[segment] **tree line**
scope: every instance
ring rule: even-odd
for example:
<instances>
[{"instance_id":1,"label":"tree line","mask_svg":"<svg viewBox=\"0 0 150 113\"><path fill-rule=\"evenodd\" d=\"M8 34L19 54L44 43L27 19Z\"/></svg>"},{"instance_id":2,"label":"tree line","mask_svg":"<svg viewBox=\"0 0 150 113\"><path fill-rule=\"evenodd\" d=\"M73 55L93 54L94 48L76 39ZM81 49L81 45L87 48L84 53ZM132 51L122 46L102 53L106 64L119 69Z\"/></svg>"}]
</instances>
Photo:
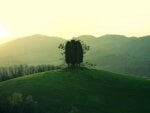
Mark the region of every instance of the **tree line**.
<instances>
[{"instance_id":1,"label":"tree line","mask_svg":"<svg viewBox=\"0 0 150 113\"><path fill-rule=\"evenodd\" d=\"M39 65L35 66L23 65L22 64L20 65L11 66L5 67L0 67L0 81L2 81L18 77L31 74L42 72L51 70L60 69L63 67L61 66L47 65Z\"/></svg>"}]
</instances>

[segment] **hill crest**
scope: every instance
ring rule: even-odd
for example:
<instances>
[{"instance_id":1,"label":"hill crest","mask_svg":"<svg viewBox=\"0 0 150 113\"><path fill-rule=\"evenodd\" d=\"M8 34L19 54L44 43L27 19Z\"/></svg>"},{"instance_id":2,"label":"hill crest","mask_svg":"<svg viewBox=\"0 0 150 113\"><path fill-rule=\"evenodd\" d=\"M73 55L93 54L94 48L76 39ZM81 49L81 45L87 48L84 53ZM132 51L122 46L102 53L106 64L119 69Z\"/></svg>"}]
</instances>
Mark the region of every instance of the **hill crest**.
<instances>
[{"instance_id":1,"label":"hill crest","mask_svg":"<svg viewBox=\"0 0 150 113\"><path fill-rule=\"evenodd\" d=\"M51 112L60 113L68 113L72 111L72 107L77 109L81 113L105 113L103 112L110 113L125 113L129 112L136 113L142 113L142 112L146 113L150 112L149 106L150 96L150 81L140 78L122 75L112 73L104 71L96 70L85 69L83 70L62 70L50 71L22 77L15 79L10 80L0 83L0 97L4 96L2 95L8 96L16 92L27 95L32 95L33 99L37 101L39 110L43 113Z\"/></svg>"}]
</instances>

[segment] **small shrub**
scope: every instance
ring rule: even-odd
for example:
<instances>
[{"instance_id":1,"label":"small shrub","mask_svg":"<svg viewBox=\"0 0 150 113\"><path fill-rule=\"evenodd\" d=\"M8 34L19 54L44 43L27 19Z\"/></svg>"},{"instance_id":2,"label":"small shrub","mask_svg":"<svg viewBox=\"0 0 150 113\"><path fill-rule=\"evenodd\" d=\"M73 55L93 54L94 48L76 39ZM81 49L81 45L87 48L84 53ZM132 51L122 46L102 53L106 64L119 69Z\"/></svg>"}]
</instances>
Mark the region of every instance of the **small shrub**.
<instances>
[{"instance_id":1,"label":"small shrub","mask_svg":"<svg viewBox=\"0 0 150 113\"><path fill-rule=\"evenodd\" d=\"M14 93L8 98L9 102L8 100L9 104L10 108L9 108L11 112L12 113L37 113L37 102L33 100L32 96L31 95L25 96L20 93Z\"/></svg>"},{"instance_id":2,"label":"small shrub","mask_svg":"<svg viewBox=\"0 0 150 113\"><path fill-rule=\"evenodd\" d=\"M79 111L77 107L73 106L72 106L71 110L67 113L79 113Z\"/></svg>"}]
</instances>

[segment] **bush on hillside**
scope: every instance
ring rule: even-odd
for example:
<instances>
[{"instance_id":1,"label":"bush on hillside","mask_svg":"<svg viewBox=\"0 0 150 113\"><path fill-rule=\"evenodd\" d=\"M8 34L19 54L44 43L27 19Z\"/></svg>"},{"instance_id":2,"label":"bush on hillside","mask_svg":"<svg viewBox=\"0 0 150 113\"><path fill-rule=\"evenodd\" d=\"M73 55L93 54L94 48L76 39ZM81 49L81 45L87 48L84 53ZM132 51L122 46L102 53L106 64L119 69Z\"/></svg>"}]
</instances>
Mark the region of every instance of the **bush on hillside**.
<instances>
[{"instance_id":1,"label":"bush on hillside","mask_svg":"<svg viewBox=\"0 0 150 113\"><path fill-rule=\"evenodd\" d=\"M28 95L26 96L20 93L14 93L9 97L7 98L6 96L5 98L1 96L0 107L0 113L37 113L37 108L38 110L37 103L37 102L33 100L32 96L30 95Z\"/></svg>"}]
</instances>

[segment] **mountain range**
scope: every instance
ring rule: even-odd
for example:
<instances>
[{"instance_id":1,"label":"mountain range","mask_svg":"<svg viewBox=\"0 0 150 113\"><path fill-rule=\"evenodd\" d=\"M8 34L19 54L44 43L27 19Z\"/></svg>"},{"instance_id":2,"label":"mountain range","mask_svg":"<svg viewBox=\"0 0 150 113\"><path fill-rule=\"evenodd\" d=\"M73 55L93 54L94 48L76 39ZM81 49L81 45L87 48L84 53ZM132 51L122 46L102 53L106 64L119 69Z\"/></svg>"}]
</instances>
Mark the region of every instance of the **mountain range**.
<instances>
[{"instance_id":1,"label":"mountain range","mask_svg":"<svg viewBox=\"0 0 150 113\"><path fill-rule=\"evenodd\" d=\"M93 64L97 66L94 68L110 71L117 73L127 74L134 75L139 75L143 76L148 77L150 76L150 36L138 37L128 37L121 35L105 35L100 37L96 37L91 35L84 35L76 37L76 38L83 41L85 43L90 46L90 50L85 54L85 58L84 62L88 62ZM66 40L62 38L58 37L53 37L37 34L35 35L29 36L16 39L5 43L0 45L0 66L17 65L22 64L35 65L44 64L48 64L57 65L64 64L64 59L62 55L60 54L60 50L58 49L58 45L65 42Z\"/></svg>"}]
</instances>

